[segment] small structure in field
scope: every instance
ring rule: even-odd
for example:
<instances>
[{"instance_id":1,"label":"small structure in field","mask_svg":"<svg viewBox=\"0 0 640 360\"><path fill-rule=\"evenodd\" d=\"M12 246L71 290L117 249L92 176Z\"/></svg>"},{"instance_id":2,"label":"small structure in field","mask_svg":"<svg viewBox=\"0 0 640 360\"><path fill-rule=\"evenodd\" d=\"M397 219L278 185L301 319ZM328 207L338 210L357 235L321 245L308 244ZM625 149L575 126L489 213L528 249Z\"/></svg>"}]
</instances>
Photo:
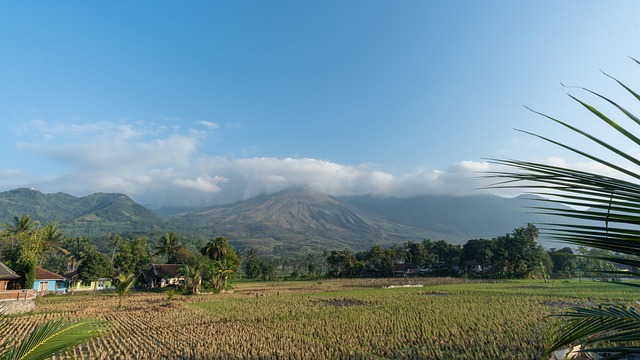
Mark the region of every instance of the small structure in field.
<instances>
[{"instance_id":1,"label":"small structure in field","mask_svg":"<svg viewBox=\"0 0 640 360\"><path fill-rule=\"evenodd\" d=\"M38 295L46 294L50 292L61 294L66 294L65 280L66 281L65 277L37 266L35 273L35 279L33 289L37 291Z\"/></svg>"},{"instance_id":2,"label":"small structure in field","mask_svg":"<svg viewBox=\"0 0 640 360\"><path fill-rule=\"evenodd\" d=\"M4 264L0 261L0 291L2 291L17 288L17 282L20 276L18 275Z\"/></svg>"},{"instance_id":3,"label":"small structure in field","mask_svg":"<svg viewBox=\"0 0 640 360\"><path fill-rule=\"evenodd\" d=\"M181 264L151 264L148 270L144 270L140 272L139 281L147 288L161 288L170 285L178 285L184 283L184 277L180 273Z\"/></svg>"}]
</instances>

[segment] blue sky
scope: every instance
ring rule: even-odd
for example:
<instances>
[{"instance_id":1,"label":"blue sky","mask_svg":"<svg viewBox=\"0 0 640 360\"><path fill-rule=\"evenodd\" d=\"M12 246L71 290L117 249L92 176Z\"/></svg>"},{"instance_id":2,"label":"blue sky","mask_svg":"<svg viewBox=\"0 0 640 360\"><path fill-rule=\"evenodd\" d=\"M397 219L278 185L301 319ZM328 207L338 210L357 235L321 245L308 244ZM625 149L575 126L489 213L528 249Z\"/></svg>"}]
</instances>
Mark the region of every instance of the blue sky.
<instances>
[{"instance_id":1,"label":"blue sky","mask_svg":"<svg viewBox=\"0 0 640 360\"><path fill-rule=\"evenodd\" d=\"M0 135L0 191L26 187L81 196L100 191L125 193L141 203L157 206L203 206L235 201L301 184L333 195L372 194L387 196L478 193L478 171L491 169L485 158L518 158L592 169L594 165L514 130L528 130L586 147L591 146L523 108L523 104L575 123L610 139L565 93L584 95L559 83L585 86L635 106L600 70L637 85L640 69L628 57L640 57L640 3L633 1L399 1L199 1L179 2L159 1L86 3L88 2L12 2L0 4L0 118L4 128Z\"/></svg>"}]
</instances>

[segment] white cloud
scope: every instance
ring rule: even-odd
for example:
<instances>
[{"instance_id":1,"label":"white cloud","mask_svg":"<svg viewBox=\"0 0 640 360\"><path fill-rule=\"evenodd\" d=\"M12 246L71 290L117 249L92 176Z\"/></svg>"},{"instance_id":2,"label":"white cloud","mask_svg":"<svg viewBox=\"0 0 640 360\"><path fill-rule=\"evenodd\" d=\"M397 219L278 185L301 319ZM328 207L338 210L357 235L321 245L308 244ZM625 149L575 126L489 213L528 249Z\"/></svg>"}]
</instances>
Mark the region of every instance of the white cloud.
<instances>
[{"instance_id":1,"label":"white cloud","mask_svg":"<svg viewBox=\"0 0 640 360\"><path fill-rule=\"evenodd\" d=\"M201 125L210 129L217 129L220 127L217 123L209 121L204 121L198 121L197 124Z\"/></svg>"},{"instance_id":2,"label":"white cloud","mask_svg":"<svg viewBox=\"0 0 640 360\"><path fill-rule=\"evenodd\" d=\"M193 179L176 179L172 182L178 187L192 189L197 191L214 193L218 192L222 189L217 183L223 183L229 180L225 178L220 176L210 176L200 177L200 176Z\"/></svg>"},{"instance_id":3,"label":"white cloud","mask_svg":"<svg viewBox=\"0 0 640 360\"><path fill-rule=\"evenodd\" d=\"M201 152L200 147L203 137L197 132L167 124L153 131L144 123L116 124L102 123L78 125L51 125L38 120L29 125L34 129L39 129L41 135L50 134L58 137L55 143L21 142L18 147L46 160L58 162L65 171L61 177L48 174L28 174L8 169L0 170L0 187L7 189L32 186L47 192L61 191L80 196L98 192L122 192L145 204L156 206L208 206L247 199L256 195L273 193L294 186L304 186L332 195L414 196L424 194L447 195L479 194L488 190L479 190L490 184L492 180L482 179L484 173L498 169L496 165L488 162L462 161L443 169L419 168L409 173L393 174L372 164L348 165L325 160L309 158L246 157L237 159L228 157L212 156ZM548 164L610 174L611 170L595 162L570 162L558 156L545 160ZM67 130L83 135L80 142L63 136Z\"/></svg>"}]
</instances>

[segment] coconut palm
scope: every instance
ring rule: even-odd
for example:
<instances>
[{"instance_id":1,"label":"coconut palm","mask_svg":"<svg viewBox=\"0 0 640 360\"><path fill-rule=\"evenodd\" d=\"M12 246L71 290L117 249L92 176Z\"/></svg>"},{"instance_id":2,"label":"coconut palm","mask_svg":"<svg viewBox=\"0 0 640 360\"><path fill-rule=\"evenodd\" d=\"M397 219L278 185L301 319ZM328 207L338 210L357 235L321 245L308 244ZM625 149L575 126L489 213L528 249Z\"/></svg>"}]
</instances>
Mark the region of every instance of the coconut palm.
<instances>
[{"instance_id":1,"label":"coconut palm","mask_svg":"<svg viewBox=\"0 0 640 360\"><path fill-rule=\"evenodd\" d=\"M627 150L626 145L633 144L640 147L640 138L633 134L639 132L635 127L640 125L640 119L611 99L584 88L579 88L594 96L619 113L620 119L615 120L599 110L574 96L568 95L599 120L613 129L625 145L625 150L577 127L547 115L534 112L595 143L603 152L597 155L536 134L526 133L580 155L603 166L616 175L610 176L540 163L512 160L491 160L496 164L505 166L507 170L491 172L487 176L498 180L494 188L518 188L534 194L543 195L532 207L538 212L555 216L559 220L550 224L540 224L541 231L554 239L577 245L603 250L602 255L586 255L592 259L608 261L634 268L640 268L640 174L640 160L633 155L638 149ZM575 344L582 344L589 352L607 352L620 356L640 352L640 346L630 344L640 339L640 311L637 306L605 305L595 308L578 308L560 315L563 320L558 328L554 330L547 345L547 353ZM639 271L608 270L608 274L622 273L626 276L640 277ZM605 74L632 95L639 102L640 96L620 81ZM570 207L558 207L558 203ZM621 120L630 124L623 126Z\"/></svg>"},{"instance_id":2,"label":"coconut palm","mask_svg":"<svg viewBox=\"0 0 640 360\"><path fill-rule=\"evenodd\" d=\"M11 360L15 359L28 360L33 360L48 359L54 355L59 354L92 338L104 335L108 328L108 323L96 320L73 320L62 319L54 321L49 321L36 326L32 332L25 338L13 343L10 340L0 344L0 360ZM4 331L8 327L8 323L4 315L0 310L0 331Z\"/></svg>"},{"instance_id":3,"label":"coconut palm","mask_svg":"<svg viewBox=\"0 0 640 360\"><path fill-rule=\"evenodd\" d=\"M175 232L168 232L160 239L160 243L155 249L154 256L163 254L167 254L167 263L175 263L175 255L178 249L180 249L182 245L177 240Z\"/></svg>"},{"instance_id":4,"label":"coconut palm","mask_svg":"<svg viewBox=\"0 0 640 360\"><path fill-rule=\"evenodd\" d=\"M57 253L68 254L67 250L63 248L63 244L66 240L65 236L59 229L57 223L53 222L46 225L42 230L42 253L38 265L41 266L43 265L45 260L48 255Z\"/></svg>"}]
</instances>

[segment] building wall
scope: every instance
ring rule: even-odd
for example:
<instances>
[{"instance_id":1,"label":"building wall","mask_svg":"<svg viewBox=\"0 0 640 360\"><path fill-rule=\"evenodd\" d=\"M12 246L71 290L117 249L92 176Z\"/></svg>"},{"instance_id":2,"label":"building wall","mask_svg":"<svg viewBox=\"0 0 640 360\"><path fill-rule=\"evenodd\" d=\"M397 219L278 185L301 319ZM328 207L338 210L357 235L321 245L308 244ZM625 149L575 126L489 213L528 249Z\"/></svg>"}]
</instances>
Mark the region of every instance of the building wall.
<instances>
[{"instance_id":1,"label":"building wall","mask_svg":"<svg viewBox=\"0 0 640 360\"><path fill-rule=\"evenodd\" d=\"M66 290L64 286L64 281L58 280L47 280L41 279L43 280L35 280L34 282L33 289L37 291L57 292L66 293Z\"/></svg>"}]
</instances>

